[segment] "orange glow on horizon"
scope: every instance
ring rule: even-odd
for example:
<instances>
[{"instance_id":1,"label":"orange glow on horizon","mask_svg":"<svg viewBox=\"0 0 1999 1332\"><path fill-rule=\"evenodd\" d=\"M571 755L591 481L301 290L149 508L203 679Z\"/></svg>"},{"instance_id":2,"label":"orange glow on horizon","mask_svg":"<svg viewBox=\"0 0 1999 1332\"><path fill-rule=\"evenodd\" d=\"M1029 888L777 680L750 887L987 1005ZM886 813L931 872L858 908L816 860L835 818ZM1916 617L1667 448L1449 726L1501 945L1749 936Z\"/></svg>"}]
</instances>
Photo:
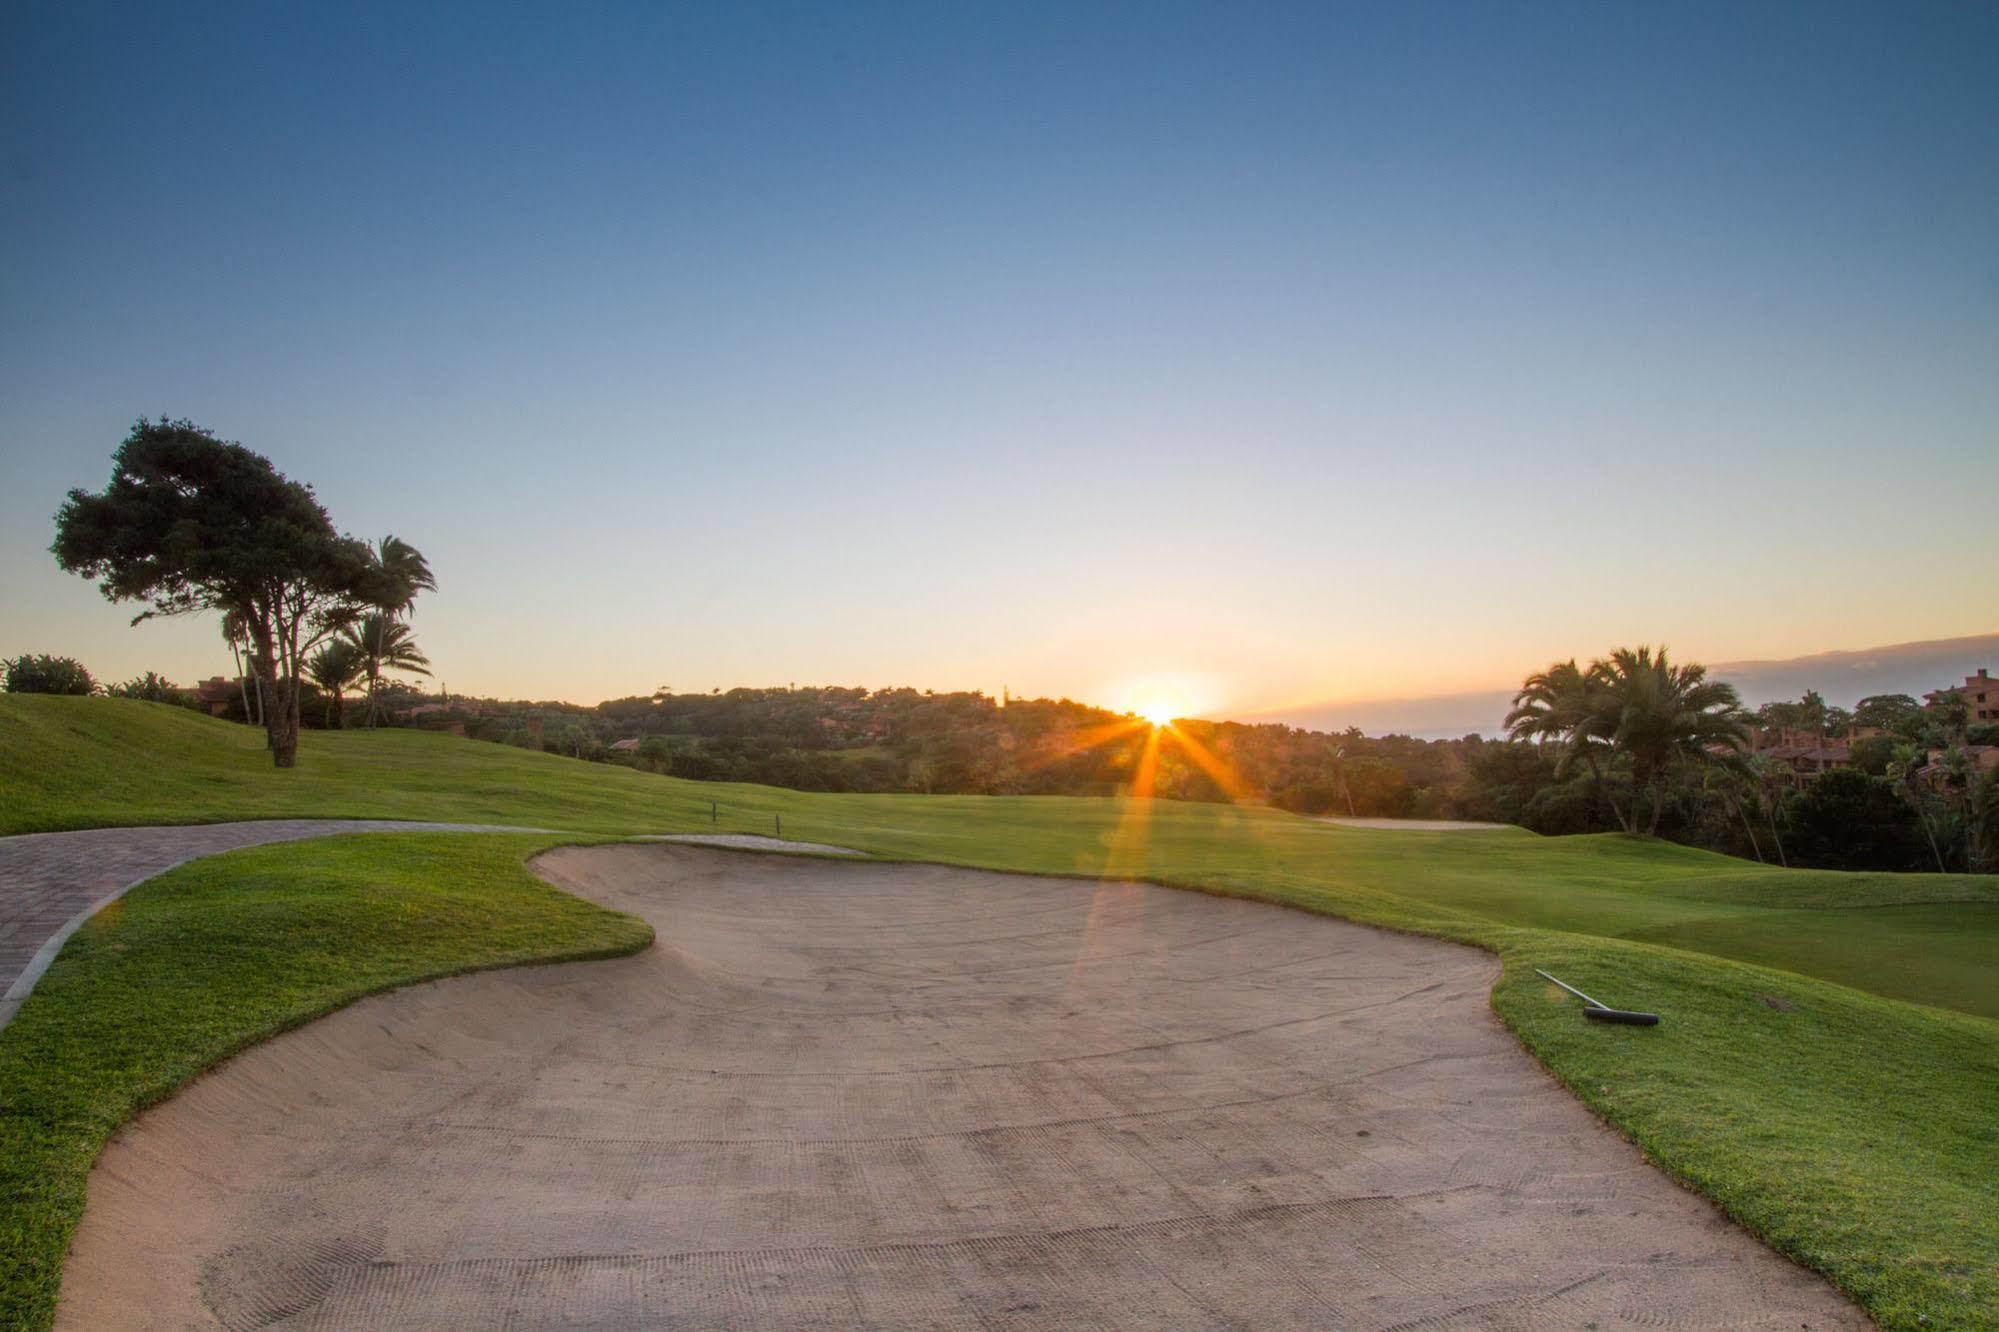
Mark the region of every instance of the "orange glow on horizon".
<instances>
[{"instance_id":1,"label":"orange glow on horizon","mask_svg":"<svg viewBox=\"0 0 1999 1332\"><path fill-rule=\"evenodd\" d=\"M1187 692L1176 682L1168 679L1156 678L1138 682L1126 692L1125 711L1135 714L1156 728L1168 726L1174 721L1188 715L1192 711Z\"/></svg>"}]
</instances>

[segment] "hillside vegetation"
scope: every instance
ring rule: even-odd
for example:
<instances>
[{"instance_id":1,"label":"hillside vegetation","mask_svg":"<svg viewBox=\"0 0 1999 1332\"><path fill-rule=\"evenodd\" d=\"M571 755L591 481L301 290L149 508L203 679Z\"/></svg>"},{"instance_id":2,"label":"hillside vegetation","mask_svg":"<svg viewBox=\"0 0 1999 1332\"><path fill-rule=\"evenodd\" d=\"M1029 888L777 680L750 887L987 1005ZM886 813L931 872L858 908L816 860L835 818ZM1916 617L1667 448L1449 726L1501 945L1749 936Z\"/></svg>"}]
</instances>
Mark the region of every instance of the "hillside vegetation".
<instances>
[{"instance_id":1,"label":"hillside vegetation","mask_svg":"<svg viewBox=\"0 0 1999 1332\"><path fill-rule=\"evenodd\" d=\"M1524 832L1424 833L1347 829L1258 808L1131 799L852 796L690 783L428 734L391 732L308 735L297 771L272 772L257 733L155 705L98 699L0 698L0 809L10 831L93 824L300 815L355 815L507 822L592 833L706 830L773 832L904 858L1084 877L1128 877L1261 899L1479 945L1503 959L1494 1009L1556 1076L1657 1160L1787 1253L1824 1272L1888 1327L1992 1325L1999 1302L1999 1141L1990 1114L1999 1075L1999 1020L1991 960L1999 954L1999 906L1990 877L1789 872L1623 835L1545 839ZM74 941L0 1041L0 1118L47 1151L56 1201L25 1215L23 1191L0 1201L0 1241L40 1236L43 1263L0 1291L0 1315L40 1309L54 1296L45 1230L81 1204L82 1175L109 1125L201 1063L339 1000L337 984L303 1000L287 986L286 942L276 940L244 975L183 946L194 923L213 941L256 930L288 877L317 886L330 910L383 882L396 885L395 909L342 936L345 961L371 988L486 963L487 954L458 955L449 932L408 949L405 933L425 929L425 897L469 875L507 888L491 911L542 910L480 858L550 840L424 837L422 852L335 850L360 838L235 854L144 885ZM148 1002L163 986L230 991L231 1003L196 1008L217 1021L166 1081L132 1050L190 1048L171 1029L182 1006ZM1610 1002L1662 1012L1657 1029L1599 1028L1532 973L1542 966ZM129 1035L103 1055L88 1033L109 1028ZM315 900L289 903L285 920L311 921Z\"/></svg>"}]
</instances>

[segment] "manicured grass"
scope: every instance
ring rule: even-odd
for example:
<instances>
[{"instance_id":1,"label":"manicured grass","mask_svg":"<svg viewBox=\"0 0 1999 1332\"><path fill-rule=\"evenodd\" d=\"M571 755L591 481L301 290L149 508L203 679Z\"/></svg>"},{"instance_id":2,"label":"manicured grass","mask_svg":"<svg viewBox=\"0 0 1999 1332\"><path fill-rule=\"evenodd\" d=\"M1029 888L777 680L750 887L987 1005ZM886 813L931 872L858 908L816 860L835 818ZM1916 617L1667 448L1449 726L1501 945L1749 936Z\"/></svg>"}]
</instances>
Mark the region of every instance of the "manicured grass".
<instances>
[{"instance_id":1,"label":"manicured grass","mask_svg":"<svg viewBox=\"0 0 1999 1332\"><path fill-rule=\"evenodd\" d=\"M1893 997L1999 1014L1999 958L1999 911L1966 916L1969 939L1914 967L1903 948L1873 946L1888 917L1854 919L1853 947L1828 948L1816 932L1754 926L1778 912L1999 901L1999 877L1788 872L1660 842L1610 836L1546 839L1522 831L1426 833L1343 828L1264 809L1062 797L1013 798L825 795L738 784L691 782L430 733L397 730L306 733L298 769L274 772L257 731L162 705L123 700L0 695L0 833L111 825L273 817L369 817L504 823L592 832L744 831L820 840L894 856L1050 873L1123 873L1179 882L1336 882L1492 922L1641 939L1685 927L1688 947L1827 978Z\"/></svg>"},{"instance_id":2,"label":"manicured grass","mask_svg":"<svg viewBox=\"0 0 1999 1332\"><path fill-rule=\"evenodd\" d=\"M433 733L402 730L305 732L296 769L274 771L260 731L169 706L126 700L0 695L0 834L124 824L211 822L230 819L293 817L401 818L556 826L566 830L633 832L689 826L708 817L709 801L764 789L665 781L631 769L586 763ZM32 756L32 762L16 766L14 756Z\"/></svg>"},{"instance_id":3,"label":"manicured grass","mask_svg":"<svg viewBox=\"0 0 1999 1332\"><path fill-rule=\"evenodd\" d=\"M1266 810L1131 800L820 795L676 781L432 735L389 733L309 736L297 773L272 773L255 733L162 708L103 700L0 699L0 807L16 828L303 814L480 820L608 831L708 830L709 801L721 804L721 830L770 831L776 814L787 837L847 845L887 856L1037 873L1124 876L1275 901L1492 948L1507 968L1494 1007L1550 1069L1666 1168L1720 1201L1760 1235L1832 1277L1888 1327L1999 1325L1999 1023L1985 1017L1999 1002L1999 883L1990 878L1785 871L1624 836L1544 839L1521 832L1411 833L1339 828ZM1607 1000L1666 1014L1654 1030L1595 1027L1531 973L1540 965ZM12 1030L0 1035L0 1097L20 1078L52 1077L14 1059ZM218 940L255 927L232 900L216 927ZM313 865L325 843L291 848L290 866ZM86 978L109 954L77 962ZM117 1001L142 1007L142 984ZM447 859L479 841L446 842Z\"/></svg>"},{"instance_id":4,"label":"manicured grass","mask_svg":"<svg viewBox=\"0 0 1999 1332\"><path fill-rule=\"evenodd\" d=\"M44 1327L53 1316L63 1258L83 1206L89 1170L108 1135L131 1114L170 1095L195 1075L241 1049L369 993L424 978L521 963L599 958L637 951L653 938L649 925L554 890L523 868L524 857L558 839L444 834L386 834L256 848L192 863L136 889L93 918L73 937L0 1038L0 1327Z\"/></svg>"},{"instance_id":5,"label":"manicured grass","mask_svg":"<svg viewBox=\"0 0 1999 1332\"><path fill-rule=\"evenodd\" d=\"M1999 1019L1999 997L1994 994L1999 964L1999 904L1978 902L1935 905L1900 905L1847 910L1767 911L1722 915L1634 933L1635 937L1681 949L1715 953L1786 968L1802 953L1809 955L1813 974L1865 988L1879 983L1884 969L1899 968L1908 982L1898 989L1923 1002Z\"/></svg>"}]
</instances>

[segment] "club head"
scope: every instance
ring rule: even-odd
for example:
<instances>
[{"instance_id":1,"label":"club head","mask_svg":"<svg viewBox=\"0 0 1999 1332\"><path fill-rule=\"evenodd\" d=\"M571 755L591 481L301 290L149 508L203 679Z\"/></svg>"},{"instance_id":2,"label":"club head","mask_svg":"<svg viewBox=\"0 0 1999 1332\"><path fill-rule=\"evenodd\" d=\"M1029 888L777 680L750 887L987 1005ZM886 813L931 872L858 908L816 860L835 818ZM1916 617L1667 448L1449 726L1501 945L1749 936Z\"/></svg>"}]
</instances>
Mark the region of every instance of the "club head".
<instances>
[{"instance_id":1,"label":"club head","mask_svg":"<svg viewBox=\"0 0 1999 1332\"><path fill-rule=\"evenodd\" d=\"M1660 1019L1657 1014L1584 1005L1583 1011L1587 1017L1595 1021L1621 1024L1646 1026L1657 1025Z\"/></svg>"}]
</instances>

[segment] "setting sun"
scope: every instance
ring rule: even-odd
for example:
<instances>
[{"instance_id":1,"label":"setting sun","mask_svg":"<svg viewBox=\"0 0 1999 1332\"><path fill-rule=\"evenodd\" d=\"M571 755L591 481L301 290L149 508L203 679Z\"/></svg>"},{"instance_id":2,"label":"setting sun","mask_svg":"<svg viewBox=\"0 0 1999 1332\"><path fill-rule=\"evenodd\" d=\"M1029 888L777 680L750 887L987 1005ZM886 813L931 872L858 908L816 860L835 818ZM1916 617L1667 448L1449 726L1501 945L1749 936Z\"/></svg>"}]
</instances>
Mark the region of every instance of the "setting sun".
<instances>
[{"instance_id":1,"label":"setting sun","mask_svg":"<svg viewBox=\"0 0 1999 1332\"><path fill-rule=\"evenodd\" d=\"M1187 715L1189 706L1186 694L1172 684L1160 681L1148 681L1134 687L1129 696L1127 711L1137 715L1155 727L1166 726L1179 717Z\"/></svg>"}]
</instances>

